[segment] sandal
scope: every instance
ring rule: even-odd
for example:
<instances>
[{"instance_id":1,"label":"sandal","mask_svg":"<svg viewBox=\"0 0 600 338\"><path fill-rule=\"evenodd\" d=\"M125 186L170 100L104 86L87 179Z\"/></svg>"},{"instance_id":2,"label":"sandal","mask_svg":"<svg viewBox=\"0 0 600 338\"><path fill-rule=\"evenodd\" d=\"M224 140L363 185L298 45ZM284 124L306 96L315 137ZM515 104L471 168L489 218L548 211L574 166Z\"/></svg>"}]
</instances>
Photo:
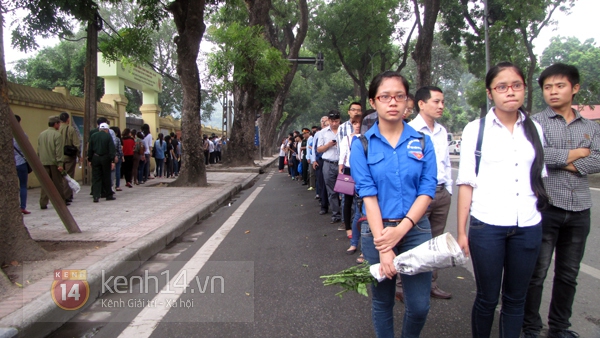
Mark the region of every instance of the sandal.
<instances>
[{"instance_id":1,"label":"sandal","mask_svg":"<svg viewBox=\"0 0 600 338\"><path fill-rule=\"evenodd\" d=\"M356 259L356 263L359 264L363 264L365 261L363 254L361 253L359 257Z\"/></svg>"}]
</instances>

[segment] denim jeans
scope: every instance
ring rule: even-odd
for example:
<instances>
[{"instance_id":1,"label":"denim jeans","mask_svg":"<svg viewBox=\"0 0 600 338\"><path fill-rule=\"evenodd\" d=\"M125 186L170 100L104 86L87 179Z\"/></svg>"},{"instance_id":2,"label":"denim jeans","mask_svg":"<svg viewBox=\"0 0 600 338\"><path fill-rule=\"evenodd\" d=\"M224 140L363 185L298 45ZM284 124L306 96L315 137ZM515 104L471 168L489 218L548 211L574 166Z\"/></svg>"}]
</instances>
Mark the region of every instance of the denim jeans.
<instances>
[{"instance_id":1,"label":"denim jeans","mask_svg":"<svg viewBox=\"0 0 600 338\"><path fill-rule=\"evenodd\" d=\"M156 177L159 177L163 176L164 172L164 159L159 159L155 158L156 168Z\"/></svg>"},{"instance_id":2,"label":"denim jeans","mask_svg":"<svg viewBox=\"0 0 600 338\"><path fill-rule=\"evenodd\" d=\"M353 200L354 208L354 215L351 226L352 230L352 238L349 245L353 246L358 247L359 241L361 237L361 231L360 226L358 222L362 214L362 212L358 207L358 198L355 196Z\"/></svg>"},{"instance_id":3,"label":"denim jeans","mask_svg":"<svg viewBox=\"0 0 600 338\"><path fill-rule=\"evenodd\" d=\"M27 199L27 194L28 174L27 163L24 163L16 167L19 181L20 195L20 208L24 210L26 209Z\"/></svg>"},{"instance_id":4,"label":"denim jeans","mask_svg":"<svg viewBox=\"0 0 600 338\"><path fill-rule=\"evenodd\" d=\"M508 226L497 226L486 224L471 216L469 231L469 245L475 276L477 291L471 317L472 337L490 337L494 316L500 292L502 288L502 306L499 325L500 338L509 337L519 337L523 320L525 300L528 285L541 247L542 233L541 223L537 225L528 227Z\"/></svg>"},{"instance_id":5,"label":"denim jeans","mask_svg":"<svg viewBox=\"0 0 600 338\"><path fill-rule=\"evenodd\" d=\"M141 161L140 159L138 166L138 170L137 175L139 184L144 182L146 163L146 161Z\"/></svg>"},{"instance_id":6,"label":"denim jeans","mask_svg":"<svg viewBox=\"0 0 600 338\"><path fill-rule=\"evenodd\" d=\"M430 306L431 271L411 276L401 274L405 292L405 310L401 337L407 338L418 337L425 324ZM372 287L372 318L376 336L380 338L394 337L393 318L393 309L395 302L395 276L392 280L386 279ZM428 219L424 216L400 241L394 249L396 255L407 251L431 239L431 231ZM364 221L361 226L362 251L366 260L369 264L379 263L379 251L374 247L373 236L370 230L368 222ZM385 222L383 227L396 226L396 223L389 223Z\"/></svg>"},{"instance_id":7,"label":"denim jeans","mask_svg":"<svg viewBox=\"0 0 600 338\"><path fill-rule=\"evenodd\" d=\"M539 309L542 297L543 285L555 249L555 268L548 322L550 329L559 330L568 329L571 325L569 321L572 313L572 306L576 292L577 278L582 258L584 254L587 237L590 231L590 209L577 212L569 211L552 206L550 206L542 212L542 229L543 229L541 250L528 289L523 327L523 331L539 332L542 328L542 320L539 314Z\"/></svg>"},{"instance_id":8,"label":"denim jeans","mask_svg":"<svg viewBox=\"0 0 600 338\"><path fill-rule=\"evenodd\" d=\"M150 176L150 154L144 154L145 158L145 160L143 168L143 180L144 182L148 180Z\"/></svg>"},{"instance_id":9,"label":"denim jeans","mask_svg":"<svg viewBox=\"0 0 600 338\"><path fill-rule=\"evenodd\" d=\"M118 161L119 162L115 163L115 185L116 187L120 187L121 173L121 169L123 161L123 158L120 156L118 156Z\"/></svg>"}]
</instances>

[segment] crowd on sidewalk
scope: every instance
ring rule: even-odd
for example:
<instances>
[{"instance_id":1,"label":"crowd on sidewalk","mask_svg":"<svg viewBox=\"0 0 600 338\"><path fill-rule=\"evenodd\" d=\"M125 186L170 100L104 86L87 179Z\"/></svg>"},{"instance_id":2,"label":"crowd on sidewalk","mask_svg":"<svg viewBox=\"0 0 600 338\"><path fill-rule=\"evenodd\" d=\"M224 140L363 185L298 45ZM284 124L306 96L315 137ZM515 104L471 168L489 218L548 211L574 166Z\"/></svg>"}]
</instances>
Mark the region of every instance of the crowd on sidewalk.
<instances>
[{"instance_id":1,"label":"crowd on sidewalk","mask_svg":"<svg viewBox=\"0 0 600 338\"><path fill-rule=\"evenodd\" d=\"M539 312L544 282L552 257L555 253L555 271L549 313L547 338L579 337L569 322L576 290L576 281L590 228L591 200L587 175L600 172L600 126L582 117L571 105L579 89L579 74L577 68L559 63L544 69L538 81L548 108L530 117L524 110L525 75L514 63L502 62L489 69L485 81L487 96L494 104L485 117L467 124L463 131L458 179L457 240L462 249L472 260L477 288L471 315L472 337L490 337L497 305L501 296L499 333L501 337L538 337L543 327ZM437 271L411 275L397 274L393 257L445 232L453 188L446 129L438 121L444 113L444 93L439 87L425 86L410 95L408 81L399 73L388 71L378 75L371 81L368 97L372 109L364 112L360 103L352 102L348 109L349 120L342 123L340 111L332 110L320 119L320 125L292 132L280 142L279 172L283 173L287 166L287 175L314 193L319 203L319 214L330 216L330 222L346 233L350 243L346 253L351 255L362 250L357 262L380 263L380 272L388 278L372 286L372 320L377 337L394 337L393 314L394 299L405 303L402 337L418 337L426 321L430 297L449 300L453 294L441 289L437 282Z\"/></svg>"},{"instance_id":2,"label":"crowd on sidewalk","mask_svg":"<svg viewBox=\"0 0 600 338\"><path fill-rule=\"evenodd\" d=\"M175 132L165 136L159 132L157 140L153 140L148 123L143 125L140 130L125 128L122 132L118 126L110 127L107 119L101 116L97 121L97 128L90 130L87 155L91 173L93 203L100 199L115 200L114 196L118 191L122 191L121 180L124 179L125 187L132 188L136 185L145 184L149 179L160 178L174 178L178 176L181 163L182 145ZM73 192L65 180L65 176L74 177L77 164L81 168L82 163L81 136L77 128L71 126L70 115L66 111L57 116L50 116L47 128L38 136L38 154L43 166L67 206L73 202ZM27 209L27 181L31 168L15 139L13 139L14 155L19 182L20 209L23 214L31 214ZM45 189L42 189L39 205L41 209L47 209L49 199ZM155 173L150 172L150 157L155 159ZM21 122L20 116L15 115L17 122Z\"/></svg>"}]
</instances>

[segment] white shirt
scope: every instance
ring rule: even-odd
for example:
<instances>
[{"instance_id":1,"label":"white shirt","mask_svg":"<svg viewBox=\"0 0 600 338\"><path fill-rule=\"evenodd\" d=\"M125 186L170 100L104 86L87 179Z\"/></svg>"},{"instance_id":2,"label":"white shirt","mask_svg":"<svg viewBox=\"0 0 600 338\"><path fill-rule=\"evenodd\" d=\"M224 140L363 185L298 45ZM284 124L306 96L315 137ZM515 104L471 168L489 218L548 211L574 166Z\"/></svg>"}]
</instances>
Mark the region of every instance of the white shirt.
<instances>
[{"instance_id":1,"label":"white shirt","mask_svg":"<svg viewBox=\"0 0 600 338\"><path fill-rule=\"evenodd\" d=\"M322 129L319 135L318 148L328 143L332 140L337 140L337 134L333 132L329 126L323 129ZM336 162L339 160L339 146L340 145L336 144L329 148L323 153L322 158L327 161Z\"/></svg>"},{"instance_id":2,"label":"white shirt","mask_svg":"<svg viewBox=\"0 0 600 338\"><path fill-rule=\"evenodd\" d=\"M145 136L143 140L145 148L145 153L143 154L150 154L150 150L153 145L153 139L151 134L149 134Z\"/></svg>"},{"instance_id":3,"label":"white shirt","mask_svg":"<svg viewBox=\"0 0 600 338\"><path fill-rule=\"evenodd\" d=\"M213 142L214 141L208 140L209 144L208 142L209 148L208 146L209 152L210 153L211 153L215 151L215 146Z\"/></svg>"},{"instance_id":4,"label":"white shirt","mask_svg":"<svg viewBox=\"0 0 600 338\"><path fill-rule=\"evenodd\" d=\"M459 174L456 182L459 186L464 184L473 186L473 192L471 206L471 215L485 223L498 226L518 226L522 227L537 225L541 220L541 216L536 207L537 199L531 189L530 180L530 169L534 161L535 153L533 146L526 138L522 122L524 117L522 113L511 134L507 128L500 123L492 108L487 115L485 122L480 164L478 177L475 173L475 152L480 120L471 121L464 129L462 137ZM540 136L543 135L541 126L534 121L536 127ZM543 169L542 176L546 175Z\"/></svg>"},{"instance_id":5,"label":"white shirt","mask_svg":"<svg viewBox=\"0 0 600 338\"><path fill-rule=\"evenodd\" d=\"M280 150L279 155L280 157L284 157L285 156L285 152L284 150L286 146L286 145L282 143L281 147L280 145Z\"/></svg>"},{"instance_id":6,"label":"white shirt","mask_svg":"<svg viewBox=\"0 0 600 338\"><path fill-rule=\"evenodd\" d=\"M311 157L310 158L311 162L316 162L317 158L316 159L317 153L317 144L315 144L315 140L319 141L318 140L319 137L320 139L320 136L321 130L320 130L316 132L313 137L313 150L310 154Z\"/></svg>"},{"instance_id":7,"label":"white shirt","mask_svg":"<svg viewBox=\"0 0 600 338\"><path fill-rule=\"evenodd\" d=\"M447 191L452 195L452 186L453 184L451 162L449 156L447 136L447 130L440 124L434 121L434 127L433 132L430 130L422 116L419 113L412 121L407 123L417 131L422 132L430 137L434 146L437 166L437 176L438 184L444 184Z\"/></svg>"},{"instance_id":8,"label":"white shirt","mask_svg":"<svg viewBox=\"0 0 600 338\"><path fill-rule=\"evenodd\" d=\"M338 144L341 144L342 138L343 138L348 135L351 135L354 131L354 129L350 120L348 120L340 125L338 128L338 135L337 133L338 140Z\"/></svg>"},{"instance_id":9,"label":"white shirt","mask_svg":"<svg viewBox=\"0 0 600 338\"><path fill-rule=\"evenodd\" d=\"M340 163L338 164L343 164L345 167L350 168L350 164L351 146L354 139L359 137L361 135L359 134L352 136L350 136L350 134L342 138L340 145L340 152L339 159Z\"/></svg>"}]
</instances>

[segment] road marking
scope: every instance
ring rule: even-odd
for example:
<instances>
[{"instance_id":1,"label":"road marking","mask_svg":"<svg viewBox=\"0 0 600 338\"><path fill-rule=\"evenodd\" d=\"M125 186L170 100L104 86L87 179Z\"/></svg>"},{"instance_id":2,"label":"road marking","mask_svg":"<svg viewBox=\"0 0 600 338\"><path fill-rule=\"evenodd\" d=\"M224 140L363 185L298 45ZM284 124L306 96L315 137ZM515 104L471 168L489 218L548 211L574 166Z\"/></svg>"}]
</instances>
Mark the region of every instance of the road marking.
<instances>
[{"instance_id":1,"label":"road marking","mask_svg":"<svg viewBox=\"0 0 600 338\"><path fill-rule=\"evenodd\" d=\"M208 240L184 266L178 272L173 274L173 276L179 276L183 270L188 276L194 276L198 274L202 268L232 229L237 223L248 208L262 190L262 187L258 187L239 207L227 220ZM161 322L163 318L169 311L170 307L166 306L158 306L154 307L145 307L118 337L122 338L131 337L142 338L149 337ZM169 285L166 285L153 300L154 304L175 304L182 293L185 289L180 287L181 281L177 282L176 278L169 280ZM172 285L179 283L178 286ZM165 293L169 291L174 293Z\"/></svg>"},{"instance_id":2,"label":"road marking","mask_svg":"<svg viewBox=\"0 0 600 338\"><path fill-rule=\"evenodd\" d=\"M599 280L600 280L600 270L585 264L581 263L580 266L580 271L585 273Z\"/></svg>"}]
</instances>

